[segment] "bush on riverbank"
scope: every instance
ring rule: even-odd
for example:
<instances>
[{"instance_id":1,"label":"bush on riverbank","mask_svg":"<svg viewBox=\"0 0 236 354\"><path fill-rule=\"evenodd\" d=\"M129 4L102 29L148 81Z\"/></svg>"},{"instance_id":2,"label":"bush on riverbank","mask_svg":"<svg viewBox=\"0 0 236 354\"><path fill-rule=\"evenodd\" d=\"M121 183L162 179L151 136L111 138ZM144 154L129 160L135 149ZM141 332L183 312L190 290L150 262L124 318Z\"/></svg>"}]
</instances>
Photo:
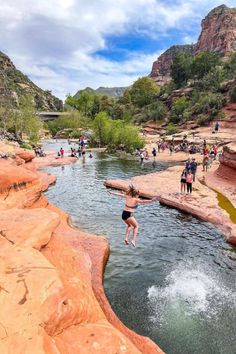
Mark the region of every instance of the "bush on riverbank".
<instances>
[{"instance_id":1,"label":"bush on riverbank","mask_svg":"<svg viewBox=\"0 0 236 354\"><path fill-rule=\"evenodd\" d=\"M132 153L137 147L142 148L144 145L144 140L140 136L138 128L122 120L112 120L106 112L100 112L95 118L92 125L94 133L94 135L92 138L100 147L107 146L109 150L113 151L121 147L123 149L127 152Z\"/></svg>"},{"instance_id":2,"label":"bush on riverbank","mask_svg":"<svg viewBox=\"0 0 236 354\"><path fill-rule=\"evenodd\" d=\"M60 116L60 117L52 121L49 121L44 124L45 128L49 130L52 135L53 136L54 136L60 131L66 131L69 133L65 136L66 138L73 137L69 135L72 134L76 134L76 131L87 129L89 128L91 124L91 120L83 115L79 112L75 110L74 110L69 114L64 116Z\"/></svg>"},{"instance_id":3,"label":"bush on riverbank","mask_svg":"<svg viewBox=\"0 0 236 354\"><path fill-rule=\"evenodd\" d=\"M31 145L38 143L40 130L42 129L42 123L39 117L35 116L35 109L33 97L28 94L23 96L20 96L17 108L1 104L0 101L0 127L6 135L7 132L12 133L17 137L17 140L22 141L24 135Z\"/></svg>"}]
</instances>

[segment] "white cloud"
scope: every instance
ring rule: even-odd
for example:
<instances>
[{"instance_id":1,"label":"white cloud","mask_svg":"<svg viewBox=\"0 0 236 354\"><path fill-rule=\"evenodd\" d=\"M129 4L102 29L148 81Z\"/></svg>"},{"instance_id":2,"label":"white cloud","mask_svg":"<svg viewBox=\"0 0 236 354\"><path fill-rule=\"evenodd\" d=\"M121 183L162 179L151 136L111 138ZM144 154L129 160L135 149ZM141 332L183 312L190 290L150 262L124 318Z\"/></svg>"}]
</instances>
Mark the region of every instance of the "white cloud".
<instances>
[{"instance_id":1,"label":"white cloud","mask_svg":"<svg viewBox=\"0 0 236 354\"><path fill-rule=\"evenodd\" d=\"M16 66L26 74L42 88L51 90L62 98L69 92L73 93L86 86L96 87L101 86L117 86L130 85L133 80L150 72L152 63L158 55L158 47L150 54L131 52L122 62L106 59L97 55L97 51L107 48L107 37L129 34L130 38L132 34L147 36L154 39L165 38L174 30L181 32L182 36L176 44L191 43L196 40L200 30L200 22L210 9L221 4L221 1L213 0L177 0L173 1L155 0L118 0L114 2L109 0L42 0L38 1L22 0L1 0L0 6L1 50L10 56ZM227 6L235 6L235 1L223 1Z\"/></svg>"}]
</instances>

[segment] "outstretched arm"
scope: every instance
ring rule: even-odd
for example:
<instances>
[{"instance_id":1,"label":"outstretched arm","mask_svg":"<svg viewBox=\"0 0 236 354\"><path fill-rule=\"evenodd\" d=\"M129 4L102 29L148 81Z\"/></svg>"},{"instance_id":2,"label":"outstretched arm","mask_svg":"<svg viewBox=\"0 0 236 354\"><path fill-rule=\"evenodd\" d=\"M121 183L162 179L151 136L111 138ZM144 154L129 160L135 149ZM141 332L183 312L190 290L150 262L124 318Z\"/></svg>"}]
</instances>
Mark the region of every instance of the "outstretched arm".
<instances>
[{"instance_id":1,"label":"outstretched arm","mask_svg":"<svg viewBox=\"0 0 236 354\"><path fill-rule=\"evenodd\" d=\"M123 193L110 191L111 190L107 190L108 193L114 195L119 196L125 198L125 195Z\"/></svg>"},{"instance_id":2,"label":"outstretched arm","mask_svg":"<svg viewBox=\"0 0 236 354\"><path fill-rule=\"evenodd\" d=\"M157 197L154 197L154 198L146 200L142 199L138 199L138 204L146 204L151 203L157 200Z\"/></svg>"}]
</instances>

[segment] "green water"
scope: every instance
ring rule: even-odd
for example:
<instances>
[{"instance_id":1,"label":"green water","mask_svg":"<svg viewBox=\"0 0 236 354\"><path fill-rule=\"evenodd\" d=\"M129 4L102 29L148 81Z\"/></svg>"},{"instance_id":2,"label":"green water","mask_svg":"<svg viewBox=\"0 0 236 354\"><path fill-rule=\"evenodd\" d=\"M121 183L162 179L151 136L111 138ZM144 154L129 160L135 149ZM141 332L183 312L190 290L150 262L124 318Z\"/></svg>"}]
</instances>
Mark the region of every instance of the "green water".
<instances>
[{"instance_id":1,"label":"green water","mask_svg":"<svg viewBox=\"0 0 236 354\"><path fill-rule=\"evenodd\" d=\"M223 209L228 213L230 220L234 223L236 223L236 209L227 197L222 194L215 189L210 187L206 184L205 179L203 180L199 180L201 184L202 184L212 190L217 194L217 198L219 207Z\"/></svg>"},{"instance_id":2,"label":"green water","mask_svg":"<svg viewBox=\"0 0 236 354\"><path fill-rule=\"evenodd\" d=\"M123 199L108 195L103 184L105 179L127 179L133 176L153 172L152 164L141 165L135 161L127 161L108 155L94 153L94 158L82 163L81 159L74 164L63 167L49 168L48 171L56 175L58 179L55 185L50 188L47 193L48 199L70 214L72 220L80 229L100 235L104 235L109 241L111 252L104 276L104 286L106 294L112 307L121 320L130 328L142 335L148 336L153 340L168 354L234 354L236 346L236 248L226 243L222 234L214 227L191 216L161 205L158 202L141 206L137 209L136 216L140 226L136 249L124 245L123 241L125 226L122 222L121 215L124 204ZM54 142L48 144L47 149L52 150L60 148L61 140L56 147ZM156 170L164 170L168 165L157 162ZM70 149L65 142L63 146L65 150Z\"/></svg>"}]
</instances>

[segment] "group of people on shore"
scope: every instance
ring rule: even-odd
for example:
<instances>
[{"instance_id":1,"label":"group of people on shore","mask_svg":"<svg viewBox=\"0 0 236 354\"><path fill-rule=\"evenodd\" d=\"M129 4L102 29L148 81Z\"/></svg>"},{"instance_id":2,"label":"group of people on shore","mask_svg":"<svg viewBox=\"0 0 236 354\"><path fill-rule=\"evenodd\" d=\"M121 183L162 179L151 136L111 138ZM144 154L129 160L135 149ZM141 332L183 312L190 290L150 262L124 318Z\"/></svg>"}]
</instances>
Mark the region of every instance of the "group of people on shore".
<instances>
[{"instance_id":1,"label":"group of people on shore","mask_svg":"<svg viewBox=\"0 0 236 354\"><path fill-rule=\"evenodd\" d=\"M36 146L34 149L34 150L36 157L45 157L46 155L43 150L41 146Z\"/></svg>"},{"instance_id":2,"label":"group of people on shore","mask_svg":"<svg viewBox=\"0 0 236 354\"><path fill-rule=\"evenodd\" d=\"M211 146L209 146L206 142L206 140L204 140L203 146L203 150L202 155L203 153L203 159L202 164L204 173L205 172L207 172L208 168L210 168L212 163L216 158L218 154L218 146L214 144Z\"/></svg>"}]
</instances>

